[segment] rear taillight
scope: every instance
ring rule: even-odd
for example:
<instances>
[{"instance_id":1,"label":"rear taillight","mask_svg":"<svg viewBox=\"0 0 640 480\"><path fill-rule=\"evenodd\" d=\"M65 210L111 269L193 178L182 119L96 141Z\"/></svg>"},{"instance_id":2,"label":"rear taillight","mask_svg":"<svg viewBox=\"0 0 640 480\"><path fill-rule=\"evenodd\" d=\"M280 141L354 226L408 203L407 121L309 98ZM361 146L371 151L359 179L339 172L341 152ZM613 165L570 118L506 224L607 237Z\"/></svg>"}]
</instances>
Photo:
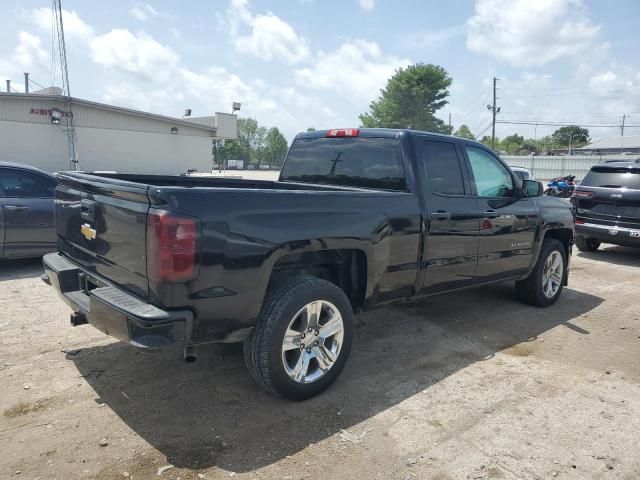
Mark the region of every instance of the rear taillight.
<instances>
[{"instance_id":1,"label":"rear taillight","mask_svg":"<svg viewBox=\"0 0 640 480\"><path fill-rule=\"evenodd\" d=\"M594 192L590 191L579 190L575 190L572 195L573 197L580 198L589 198L593 196L594 196Z\"/></svg>"},{"instance_id":2,"label":"rear taillight","mask_svg":"<svg viewBox=\"0 0 640 480\"><path fill-rule=\"evenodd\" d=\"M198 234L198 223L195 219L176 215L165 212L157 212L148 214L147 225L147 265L148 277L155 281L178 282L190 279L195 275Z\"/></svg>"},{"instance_id":3,"label":"rear taillight","mask_svg":"<svg viewBox=\"0 0 640 480\"><path fill-rule=\"evenodd\" d=\"M575 220L575 224L584 224L585 222L585 220L580 218L576 218Z\"/></svg>"},{"instance_id":4,"label":"rear taillight","mask_svg":"<svg viewBox=\"0 0 640 480\"><path fill-rule=\"evenodd\" d=\"M342 137L356 137L360 134L358 129L332 129L327 132L326 136L327 138Z\"/></svg>"}]
</instances>

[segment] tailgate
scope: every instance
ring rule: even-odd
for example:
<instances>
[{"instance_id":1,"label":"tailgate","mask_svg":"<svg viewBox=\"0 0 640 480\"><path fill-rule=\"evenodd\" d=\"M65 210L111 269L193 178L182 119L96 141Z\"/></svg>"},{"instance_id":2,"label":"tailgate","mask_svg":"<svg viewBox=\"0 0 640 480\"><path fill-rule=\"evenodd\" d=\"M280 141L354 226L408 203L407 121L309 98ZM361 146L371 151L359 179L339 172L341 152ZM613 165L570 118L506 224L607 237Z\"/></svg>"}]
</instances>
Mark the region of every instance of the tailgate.
<instances>
[{"instance_id":1,"label":"tailgate","mask_svg":"<svg viewBox=\"0 0 640 480\"><path fill-rule=\"evenodd\" d=\"M58 174L58 184L55 194L55 216L59 250L84 268L127 290L143 299L148 299L147 263L146 258L146 220L149 204L146 185L87 174L69 172Z\"/></svg>"}]
</instances>

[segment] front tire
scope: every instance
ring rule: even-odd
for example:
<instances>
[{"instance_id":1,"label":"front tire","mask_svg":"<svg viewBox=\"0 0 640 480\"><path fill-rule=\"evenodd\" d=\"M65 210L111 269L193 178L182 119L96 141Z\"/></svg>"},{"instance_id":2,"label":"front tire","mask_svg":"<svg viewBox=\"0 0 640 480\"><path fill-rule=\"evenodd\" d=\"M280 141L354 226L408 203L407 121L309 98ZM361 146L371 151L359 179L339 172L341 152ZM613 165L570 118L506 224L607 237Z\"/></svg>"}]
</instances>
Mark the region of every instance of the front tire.
<instances>
[{"instance_id":1,"label":"front tire","mask_svg":"<svg viewBox=\"0 0 640 480\"><path fill-rule=\"evenodd\" d=\"M516 282L516 293L519 299L523 302L534 306L543 307L549 306L556 302L560 295L563 289L563 285L567 270L567 253L563 244L556 239L550 238L546 238L543 242L538 260L532 272L526 279Z\"/></svg>"},{"instance_id":2,"label":"front tire","mask_svg":"<svg viewBox=\"0 0 640 480\"><path fill-rule=\"evenodd\" d=\"M600 242L592 238L587 237L579 235L575 237L575 243L577 247L580 251L591 252L597 251L600 245Z\"/></svg>"},{"instance_id":3,"label":"front tire","mask_svg":"<svg viewBox=\"0 0 640 480\"><path fill-rule=\"evenodd\" d=\"M341 372L349 355L353 334L353 312L349 300L342 290L330 282L312 276L299 276L289 279L268 293L258 322L252 335L244 344L245 363L256 382L272 394L296 401L304 400L319 394L330 386Z\"/></svg>"}]
</instances>

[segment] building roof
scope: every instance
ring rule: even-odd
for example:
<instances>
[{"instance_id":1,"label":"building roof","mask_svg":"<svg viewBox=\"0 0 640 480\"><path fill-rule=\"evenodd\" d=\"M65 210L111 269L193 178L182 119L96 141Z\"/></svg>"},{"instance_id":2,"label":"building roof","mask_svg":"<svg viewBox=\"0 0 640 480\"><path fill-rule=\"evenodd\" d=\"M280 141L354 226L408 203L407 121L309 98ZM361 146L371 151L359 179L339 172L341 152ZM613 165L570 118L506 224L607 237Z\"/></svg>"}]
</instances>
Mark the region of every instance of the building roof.
<instances>
[{"instance_id":1,"label":"building roof","mask_svg":"<svg viewBox=\"0 0 640 480\"><path fill-rule=\"evenodd\" d=\"M614 149L618 150L627 148L631 149L636 148L640 148L640 135L636 136L614 136L605 138L588 144L582 147L576 148L573 150L599 150Z\"/></svg>"},{"instance_id":2,"label":"building roof","mask_svg":"<svg viewBox=\"0 0 640 480\"><path fill-rule=\"evenodd\" d=\"M217 127L208 124L162 115L121 107L86 100L72 97L72 104L78 104L87 106L92 108L126 114L131 116L152 119L167 121L178 125L182 125L200 129L215 133ZM27 100L31 100L35 98L54 101L64 101L66 98L60 95L56 95L37 93L15 93L0 93L0 98L18 98Z\"/></svg>"}]
</instances>

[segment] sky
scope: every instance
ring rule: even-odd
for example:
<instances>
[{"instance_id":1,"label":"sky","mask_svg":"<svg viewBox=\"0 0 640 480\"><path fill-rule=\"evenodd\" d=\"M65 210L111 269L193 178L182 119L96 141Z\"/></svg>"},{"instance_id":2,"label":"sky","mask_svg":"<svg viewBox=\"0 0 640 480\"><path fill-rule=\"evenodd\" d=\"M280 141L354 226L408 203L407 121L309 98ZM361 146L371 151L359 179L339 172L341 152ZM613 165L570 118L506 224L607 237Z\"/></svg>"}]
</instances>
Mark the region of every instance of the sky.
<instances>
[{"instance_id":1,"label":"sky","mask_svg":"<svg viewBox=\"0 0 640 480\"><path fill-rule=\"evenodd\" d=\"M242 103L240 115L253 117L266 127L276 126L289 138L308 128L358 127L358 115L365 112L396 69L419 62L443 66L453 78L448 105L436 114L456 128L465 123L476 136L489 133L492 77L498 77L498 121L510 122L614 125L589 128L593 140L620 133L621 116L627 115L625 135L640 135L640 39L637 33L640 22L640 2L636 0L450 0L446 1L372 0L290 0L128 1L62 0L71 94L75 97L179 117L189 107L195 116L210 115L217 111L230 112L233 101ZM52 41L51 1L23 0L4 7L0 22L0 80L11 79L14 90L23 91L23 72L29 72L33 81L42 86L61 85L58 55ZM538 138L554 131L558 126L499 123L496 128L498 137L514 133Z\"/></svg>"}]
</instances>

